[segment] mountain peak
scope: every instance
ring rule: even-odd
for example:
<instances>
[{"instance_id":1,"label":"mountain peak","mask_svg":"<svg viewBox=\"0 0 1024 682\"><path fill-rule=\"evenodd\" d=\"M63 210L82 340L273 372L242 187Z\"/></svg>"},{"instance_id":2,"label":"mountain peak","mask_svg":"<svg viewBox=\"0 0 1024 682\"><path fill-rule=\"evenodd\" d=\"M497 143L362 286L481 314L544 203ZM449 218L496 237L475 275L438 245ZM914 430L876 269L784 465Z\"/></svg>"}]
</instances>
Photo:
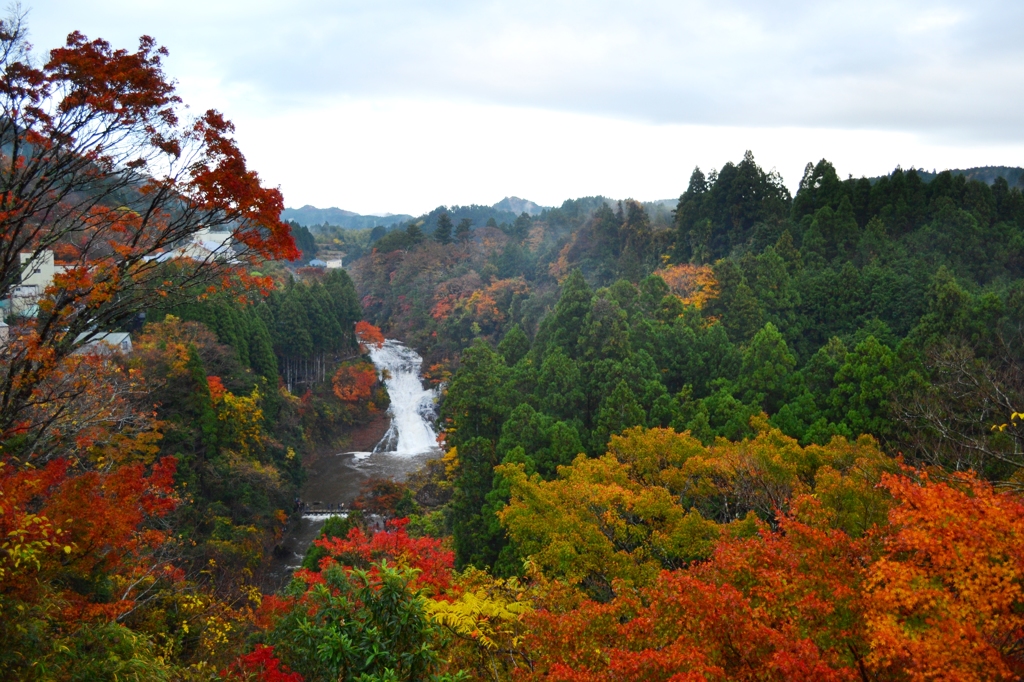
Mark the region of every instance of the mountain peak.
<instances>
[{"instance_id":1,"label":"mountain peak","mask_svg":"<svg viewBox=\"0 0 1024 682\"><path fill-rule=\"evenodd\" d=\"M493 205L494 210L499 210L510 211L516 214L520 214L524 212L531 216L539 215L545 208L529 200L519 198L519 197L512 196L505 198Z\"/></svg>"}]
</instances>

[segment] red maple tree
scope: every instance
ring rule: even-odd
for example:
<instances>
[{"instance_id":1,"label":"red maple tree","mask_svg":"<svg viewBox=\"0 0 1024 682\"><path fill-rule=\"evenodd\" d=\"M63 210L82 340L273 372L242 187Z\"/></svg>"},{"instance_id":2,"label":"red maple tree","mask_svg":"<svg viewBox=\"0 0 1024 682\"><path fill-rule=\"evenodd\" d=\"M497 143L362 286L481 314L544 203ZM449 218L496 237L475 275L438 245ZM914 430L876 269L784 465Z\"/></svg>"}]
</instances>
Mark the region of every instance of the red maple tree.
<instances>
[{"instance_id":1,"label":"red maple tree","mask_svg":"<svg viewBox=\"0 0 1024 682\"><path fill-rule=\"evenodd\" d=\"M299 674L290 671L287 666L283 666L280 661L274 654L273 647L265 645L257 645L253 651L240 657L226 670L221 672L220 676L225 679L234 680L254 680L258 682L303 682L303 677Z\"/></svg>"},{"instance_id":2,"label":"red maple tree","mask_svg":"<svg viewBox=\"0 0 1024 682\"><path fill-rule=\"evenodd\" d=\"M413 538L406 533L407 518L388 521L388 530L367 535L360 527L353 528L345 538L322 538L314 543L328 552L328 556L321 560L322 567L334 564L367 568L373 573L380 562L385 559L389 565L417 569L418 573L412 584L414 588L429 587L432 593L441 594L450 587L453 577L454 553L444 547L441 541L432 537ZM320 574L308 571L298 571L295 576L312 584L322 579Z\"/></svg>"},{"instance_id":3,"label":"red maple tree","mask_svg":"<svg viewBox=\"0 0 1024 682\"><path fill-rule=\"evenodd\" d=\"M289 226L280 219L284 199L277 189L264 187L232 139L233 125L215 110L184 119L182 103L161 64L168 52L144 35L135 51L114 48L104 40L90 40L75 31L38 66L30 57L23 17L13 15L1 23L0 48L0 190L4 198L0 219L0 298L7 298L26 274L55 258L60 265L46 289L35 292L38 312L16 318L0 372L0 438L19 433L28 452L48 426L48 415L87 389L63 376L72 370L67 358L102 331L115 328L158 301L197 294L221 286L269 286L269 280L249 275L253 265L267 258L291 258L297 253Z\"/></svg>"}]
</instances>

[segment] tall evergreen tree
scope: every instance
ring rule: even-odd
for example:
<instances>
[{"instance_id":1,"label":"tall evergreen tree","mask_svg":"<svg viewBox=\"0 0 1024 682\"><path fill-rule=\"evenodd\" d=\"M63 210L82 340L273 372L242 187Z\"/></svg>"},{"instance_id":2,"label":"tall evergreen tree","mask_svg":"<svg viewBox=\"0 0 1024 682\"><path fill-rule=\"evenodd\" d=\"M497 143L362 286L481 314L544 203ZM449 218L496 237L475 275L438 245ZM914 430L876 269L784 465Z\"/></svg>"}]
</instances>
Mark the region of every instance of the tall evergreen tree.
<instances>
[{"instance_id":1,"label":"tall evergreen tree","mask_svg":"<svg viewBox=\"0 0 1024 682\"><path fill-rule=\"evenodd\" d=\"M788 399L794 388L793 383L796 360L779 331L773 324L768 323L755 335L744 352L738 385L743 401L748 404L757 405L770 414L777 412Z\"/></svg>"},{"instance_id":2,"label":"tall evergreen tree","mask_svg":"<svg viewBox=\"0 0 1024 682\"><path fill-rule=\"evenodd\" d=\"M354 333L354 326L362 317L362 308L354 284L346 271L339 269L329 270L322 282L331 302L331 309L338 322L344 338L344 348L354 349L358 346Z\"/></svg>"},{"instance_id":3,"label":"tall evergreen tree","mask_svg":"<svg viewBox=\"0 0 1024 682\"><path fill-rule=\"evenodd\" d=\"M508 369L501 358L485 340L478 339L464 353L458 370L452 380L442 407L441 418L446 425L449 444L457 447L462 443L474 438L483 438L494 442L498 440L502 424L507 415L508 407L502 401L501 387L508 374Z\"/></svg>"},{"instance_id":4,"label":"tall evergreen tree","mask_svg":"<svg viewBox=\"0 0 1024 682\"><path fill-rule=\"evenodd\" d=\"M644 426L646 421L645 413L634 394L625 381L620 381L613 391L602 404L597 417L592 439L591 454L604 453L611 435L619 434L626 429L635 426Z\"/></svg>"},{"instance_id":5,"label":"tall evergreen tree","mask_svg":"<svg viewBox=\"0 0 1024 682\"><path fill-rule=\"evenodd\" d=\"M447 212L442 212L438 218L437 222L437 226L433 234L434 240L441 244L446 245L452 243L452 232L453 226L452 221Z\"/></svg>"},{"instance_id":6,"label":"tall evergreen tree","mask_svg":"<svg viewBox=\"0 0 1024 682\"><path fill-rule=\"evenodd\" d=\"M695 167L691 175L687 189L680 197L675 212L676 241L674 255L674 261L679 262L688 262L695 256L693 238L693 233L698 222L706 219L703 201L708 188L706 177L699 167Z\"/></svg>"},{"instance_id":7,"label":"tall evergreen tree","mask_svg":"<svg viewBox=\"0 0 1024 682\"><path fill-rule=\"evenodd\" d=\"M732 341L743 342L753 336L762 324L763 311L757 298L746 281L744 274L732 260L722 260L715 264L714 273L719 286L720 294L708 307L708 311L712 314L721 316L722 322Z\"/></svg>"},{"instance_id":8,"label":"tall evergreen tree","mask_svg":"<svg viewBox=\"0 0 1024 682\"><path fill-rule=\"evenodd\" d=\"M469 218L462 218L455 229L455 237L458 242L463 243L468 242L472 235L472 220Z\"/></svg>"},{"instance_id":9,"label":"tall evergreen tree","mask_svg":"<svg viewBox=\"0 0 1024 682\"><path fill-rule=\"evenodd\" d=\"M570 358L576 358L580 337L586 317L590 311L593 294L579 269L574 269L563 283L561 295L555 307L553 314L544 320L535 348L543 353L548 346L555 345L561 347Z\"/></svg>"},{"instance_id":10,"label":"tall evergreen tree","mask_svg":"<svg viewBox=\"0 0 1024 682\"><path fill-rule=\"evenodd\" d=\"M471 437L463 440L458 448L459 459L458 472L455 484L456 491L452 503L452 520L453 540L457 567L474 566L480 568L494 566L505 544L504 534L487 511L488 496L494 488L494 467L499 463L493 439L478 437Z\"/></svg>"},{"instance_id":11,"label":"tall evergreen tree","mask_svg":"<svg viewBox=\"0 0 1024 682\"><path fill-rule=\"evenodd\" d=\"M314 351L314 342L309 330L309 318L301 302L302 294L295 290L300 287L294 285L283 291L279 314L276 320L279 341L278 352L284 361L286 375L285 379L290 388L298 378L298 372L303 362L309 359Z\"/></svg>"},{"instance_id":12,"label":"tall evergreen tree","mask_svg":"<svg viewBox=\"0 0 1024 682\"><path fill-rule=\"evenodd\" d=\"M254 312L250 317L250 335L249 339L250 355L250 365L255 372L266 379L270 386L277 386L278 366L274 355L271 337L263 318Z\"/></svg>"},{"instance_id":13,"label":"tall evergreen tree","mask_svg":"<svg viewBox=\"0 0 1024 682\"><path fill-rule=\"evenodd\" d=\"M794 222L799 223L802 218L807 215L813 215L823 207L828 207L834 211L838 209L842 199L848 197L846 190L839 178L833 165L823 158L816 165L809 162L806 166L796 195L793 200L791 216Z\"/></svg>"},{"instance_id":14,"label":"tall evergreen tree","mask_svg":"<svg viewBox=\"0 0 1024 682\"><path fill-rule=\"evenodd\" d=\"M498 351L504 359L507 366L512 367L530 351L530 343L527 336L519 324L514 324L505 335L498 347Z\"/></svg>"},{"instance_id":15,"label":"tall evergreen tree","mask_svg":"<svg viewBox=\"0 0 1024 682\"><path fill-rule=\"evenodd\" d=\"M406 237L406 242L410 248L420 243L424 240L424 235L420 226L416 223L412 223L405 229ZM449 228L450 226L450 219L449 221Z\"/></svg>"},{"instance_id":16,"label":"tall evergreen tree","mask_svg":"<svg viewBox=\"0 0 1024 682\"><path fill-rule=\"evenodd\" d=\"M515 220L511 227L511 237L517 241L521 241L526 238L533 221L529 214L523 212Z\"/></svg>"},{"instance_id":17,"label":"tall evergreen tree","mask_svg":"<svg viewBox=\"0 0 1024 682\"><path fill-rule=\"evenodd\" d=\"M537 396L539 405L544 412L558 419L569 421L582 418L585 399L582 389L583 382L578 365L562 351L561 346L553 346L544 359L538 378Z\"/></svg>"},{"instance_id":18,"label":"tall evergreen tree","mask_svg":"<svg viewBox=\"0 0 1024 682\"><path fill-rule=\"evenodd\" d=\"M201 448L200 452L204 453L206 459L211 459L217 454L218 442L218 424L216 414L213 409L212 400L205 368L194 344L189 344L188 348L187 367L193 384L193 388L188 405L191 409L191 416L196 420L201 441Z\"/></svg>"}]
</instances>

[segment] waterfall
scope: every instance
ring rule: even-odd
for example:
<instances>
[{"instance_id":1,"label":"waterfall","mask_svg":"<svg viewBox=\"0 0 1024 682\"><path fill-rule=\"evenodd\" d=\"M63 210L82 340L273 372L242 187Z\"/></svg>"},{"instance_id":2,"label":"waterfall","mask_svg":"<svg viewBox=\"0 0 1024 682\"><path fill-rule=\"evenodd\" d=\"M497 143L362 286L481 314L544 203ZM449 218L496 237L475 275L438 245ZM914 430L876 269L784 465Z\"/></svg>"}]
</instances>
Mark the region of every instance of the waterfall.
<instances>
[{"instance_id":1,"label":"waterfall","mask_svg":"<svg viewBox=\"0 0 1024 682\"><path fill-rule=\"evenodd\" d=\"M432 389L424 389L420 376L422 359L416 352L397 341L388 339L380 348L370 348L370 356L376 367L385 377L384 381L391 399L389 411L391 423L388 431L375 448L374 452L390 452L401 455L412 455L437 450L436 434L431 425L435 417L435 404L436 392Z\"/></svg>"}]
</instances>

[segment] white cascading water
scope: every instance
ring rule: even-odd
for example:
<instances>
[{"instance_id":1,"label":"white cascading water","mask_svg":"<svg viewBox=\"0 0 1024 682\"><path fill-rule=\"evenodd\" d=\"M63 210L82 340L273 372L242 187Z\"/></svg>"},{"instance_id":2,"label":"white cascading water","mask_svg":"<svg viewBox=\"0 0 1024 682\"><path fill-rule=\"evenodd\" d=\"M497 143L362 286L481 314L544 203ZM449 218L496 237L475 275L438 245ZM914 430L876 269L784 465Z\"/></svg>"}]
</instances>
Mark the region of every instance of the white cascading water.
<instances>
[{"instance_id":1,"label":"white cascading water","mask_svg":"<svg viewBox=\"0 0 1024 682\"><path fill-rule=\"evenodd\" d=\"M386 371L385 382L391 401L389 412L391 419L389 430L375 448L373 452L387 452L402 455L422 454L437 449L436 433L431 425L435 415L436 390L424 388L420 377L422 358L415 351L394 340L387 340L380 348L370 348L370 356L379 372Z\"/></svg>"}]
</instances>

